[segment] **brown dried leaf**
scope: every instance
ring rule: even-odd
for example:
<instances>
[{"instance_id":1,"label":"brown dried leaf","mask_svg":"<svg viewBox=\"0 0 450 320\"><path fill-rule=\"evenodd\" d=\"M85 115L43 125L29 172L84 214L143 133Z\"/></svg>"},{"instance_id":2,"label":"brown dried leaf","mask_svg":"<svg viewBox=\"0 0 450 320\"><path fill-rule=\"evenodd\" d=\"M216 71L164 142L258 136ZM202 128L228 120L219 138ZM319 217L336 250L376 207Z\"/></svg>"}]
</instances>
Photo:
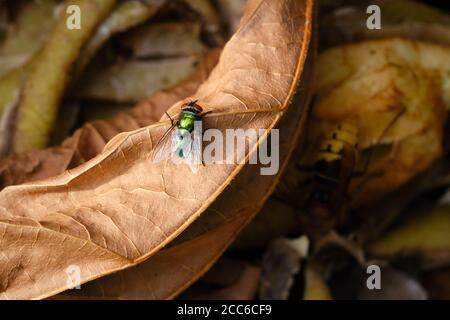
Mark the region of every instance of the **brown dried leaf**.
<instances>
[{"instance_id":1,"label":"brown dried leaf","mask_svg":"<svg viewBox=\"0 0 450 320\"><path fill-rule=\"evenodd\" d=\"M133 266L149 257L170 241L196 219L242 169L244 165L209 165L202 167L196 176L188 168L167 163L157 164L150 163L149 156L155 144L170 124L166 121L128 133L119 134L107 144L102 153L88 162L51 179L31 184L6 188L0 195L2 239L1 244L3 253L1 273L3 298L45 297L67 289L65 267L75 264L81 267L81 281L85 282L118 270ZM194 95L205 108L216 112L204 118L205 126L223 130L231 128L265 128L268 132L278 123L292 98L301 74L309 41L312 6L310 1L285 0L276 2L270 1L250 2L249 7L242 26L224 49L220 62L209 78ZM170 110L173 115L178 111L179 103ZM257 149L254 143L245 159ZM58 251L52 250L53 245L57 245Z\"/></svg>"},{"instance_id":2,"label":"brown dried leaf","mask_svg":"<svg viewBox=\"0 0 450 320\"><path fill-rule=\"evenodd\" d=\"M241 224L245 223L246 214L236 216L210 232L174 247L160 251L148 260L136 266L91 282L81 286L81 290L69 290L55 298L64 299L68 297L83 299L165 299L173 297L194 282L203 272L207 271L212 264L220 255L222 251L211 250L211 245L226 247L231 238L237 233ZM205 265L205 261L211 262Z\"/></svg>"},{"instance_id":3,"label":"brown dried leaf","mask_svg":"<svg viewBox=\"0 0 450 320\"><path fill-rule=\"evenodd\" d=\"M261 166L246 166L237 178L203 214L203 215L169 245L177 247L196 240L200 237L207 245L205 254L201 255L202 263L197 260L195 266L191 265L193 257L198 255L198 249L194 247L184 247L183 255L177 255L177 263L175 267L181 264L190 267L190 273L183 273L183 276L177 277L170 276L178 269L154 266L152 258L137 266L143 268L148 265L158 277L148 278L142 277L136 278L128 268L120 281L129 284L120 291L114 290L117 286L118 278L113 278L109 281L103 281L99 284L95 281L84 285L82 291L77 293L78 297L94 297L100 293L99 298L115 299L124 296L136 299L143 299L156 298L161 299L171 298L179 294L205 272L231 243L238 233L252 218L261 208L267 198L271 193L284 169L299 136L302 131L305 118L305 108L309 103L311 96L311 81L313 70L314 48L310 50L301 81L300 94L279 125L282 130L280 136L280 172L274 176L261 176L259 172ZM231 224L236 219L240 220L230 228L235 230L219 237L216 230L222 229L223 224ZM164 255L169 260L173 249L159 251L158 256ZM142 280L147 284L147 290L134 290L142 286ZM101 288L92 293L92 286ZM242 192L245 188L246 192Z\"/></svg>"}]
</instances>

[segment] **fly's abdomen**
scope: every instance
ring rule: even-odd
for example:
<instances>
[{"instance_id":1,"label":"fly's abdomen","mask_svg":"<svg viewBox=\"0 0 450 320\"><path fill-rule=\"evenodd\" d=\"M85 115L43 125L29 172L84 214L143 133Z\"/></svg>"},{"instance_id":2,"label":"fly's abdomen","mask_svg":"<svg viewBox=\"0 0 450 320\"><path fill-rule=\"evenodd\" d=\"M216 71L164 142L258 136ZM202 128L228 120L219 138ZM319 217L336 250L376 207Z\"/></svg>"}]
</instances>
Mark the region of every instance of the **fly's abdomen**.
<instances>
[{"instance_id":1,"label":"fly's abdomen","mask_svg":"<svg viewBox=\"0 0 450 320\"><path fill-rule=\"evenodd\" d=\"M316 175L322 179L333 181L337 183L342 177L342 170L347 166L343 163L346 161L352 161L351 168L356 160L358 140L358 131L354 126L347 124L340 124L332 133L330 138L322 142L315 165L316 171ZM348 157L350 153L352 157Z\"/></svg>"},{"instance_id":2,"label":"fly's abdomen","mask_svg":"<svg viewBox=\"0 0 450 320\"><path fill-rule=\"evenodd\" d=\"M175 133L173 136L172 146L174 154L181 158L183 158L187 155L190 150L191 142L192 144L191 138L191 134L188 130L181 128L177 128Z\"/></svg>"},{"instance_id":3,"label":"fly's abdomen","mask_svg":"<svg viewBox=\"0 0 450 320\"><path fill-rule=\"evenodd\" d=\"M344 147L342 142L335 140L325 140L321 145L315 165L316 176L322 179L338 182L340 175L340 171L342 159L342 151Z\"/></svg>"},{"instance_id":4,"label":"fly's abdomen","mask_svg":"<svg viewBox=\"0 0 450 320\"><path fill-rule=\"evenodd\" d=\"M335 131L333 131L332 135L332 139L334 140L338 140L349 146L353 148L357 148L358 145L359 135L358 129L354 126L350 124L346 123L345 123L338 125Z\"/></svg>"},{"instance_id":5,"label":"fly's abdomen","mask_svg":"<svg viewBox=\"0 0 450 320\"><path fill-rule=\"evenodd\" d=\"M342 218L343 204L347 191L348 184L352 176L357 155L358 133L356 128L350 125L344 124L340 124L332 133L328 138L321 143L315 164L315 172L312 184L311 192L306 204L308 214L302 218L303 223L308 226L309 231L312 235L319 234L324 234L339 224Z\"/></svg>"}]
</instances>

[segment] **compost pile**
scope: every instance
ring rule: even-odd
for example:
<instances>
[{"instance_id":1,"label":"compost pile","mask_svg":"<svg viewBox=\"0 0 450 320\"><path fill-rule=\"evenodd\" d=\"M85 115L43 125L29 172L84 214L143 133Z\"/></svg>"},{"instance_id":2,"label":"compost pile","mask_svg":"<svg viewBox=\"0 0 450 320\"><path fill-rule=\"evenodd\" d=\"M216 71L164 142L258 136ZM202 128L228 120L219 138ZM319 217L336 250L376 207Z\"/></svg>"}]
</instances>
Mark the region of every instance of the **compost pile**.
<instances>
[{"instance_id":1,"label":"compost pile","mask_svg":"<svg viewBox=\"0 0 450 320\"><path fill-rule=\"evenodd\" d=\"M243 0L38 0L0 2L0 299L288 299L450 299L450 169L447 113L450 108L450 14L426 1L400 0L383 1ZM194 102L203 108L202 126L220 133L237 130L262 132L256 139L247 139L241 162L203 163L194 171L187 164L153 160L155 151L165 142L182 107ZM269 164L250 161L269 140L277 149L277 172L261 175ZM339 177L318 183L318 172L335 160L339 161ZM376 22L377 8L381 14L381 29L368 28L368 17Z\"/></svg>"}]
</instances>

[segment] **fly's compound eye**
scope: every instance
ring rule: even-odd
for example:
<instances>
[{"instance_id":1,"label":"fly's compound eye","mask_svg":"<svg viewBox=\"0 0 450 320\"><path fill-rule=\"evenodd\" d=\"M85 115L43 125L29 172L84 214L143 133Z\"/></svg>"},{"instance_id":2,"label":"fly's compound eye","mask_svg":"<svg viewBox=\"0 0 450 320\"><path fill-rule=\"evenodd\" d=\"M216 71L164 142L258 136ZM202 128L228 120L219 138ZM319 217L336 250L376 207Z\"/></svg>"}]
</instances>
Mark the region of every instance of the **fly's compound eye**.
<instances>
[{"instance_id":1,"label":"fly's compound eye","mask_svg":"<svg viewBox=\"0 0 450 320\"><path fill-rule=\"evenodd\" d=\"M199 105L195 103L193 106L193 109L194 107L197 111L198 112L200 113L203 112L203 108Z\"/></svg>"}]
</instances>

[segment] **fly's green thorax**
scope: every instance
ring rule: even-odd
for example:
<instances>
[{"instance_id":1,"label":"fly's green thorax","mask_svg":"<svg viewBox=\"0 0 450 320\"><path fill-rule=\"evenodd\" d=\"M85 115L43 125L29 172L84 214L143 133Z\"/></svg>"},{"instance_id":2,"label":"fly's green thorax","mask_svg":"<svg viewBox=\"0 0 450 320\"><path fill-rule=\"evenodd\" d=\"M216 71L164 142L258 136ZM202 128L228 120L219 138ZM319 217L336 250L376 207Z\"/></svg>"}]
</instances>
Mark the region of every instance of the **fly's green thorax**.
<instances>
[{"instance_id":1,"label":"fly's green thorax","mask_svg":"<svg viewBox=\"0 0 450 320\"><path fill-rule=\"evenodd\" d=\"M190 111L182 111L180 117L178 121L177 128L182 129L189 131L191 133L194 129L194 125L195 121L197 121L201 120L201 116L197 113Z\"/></svg>"}]
</instances>

